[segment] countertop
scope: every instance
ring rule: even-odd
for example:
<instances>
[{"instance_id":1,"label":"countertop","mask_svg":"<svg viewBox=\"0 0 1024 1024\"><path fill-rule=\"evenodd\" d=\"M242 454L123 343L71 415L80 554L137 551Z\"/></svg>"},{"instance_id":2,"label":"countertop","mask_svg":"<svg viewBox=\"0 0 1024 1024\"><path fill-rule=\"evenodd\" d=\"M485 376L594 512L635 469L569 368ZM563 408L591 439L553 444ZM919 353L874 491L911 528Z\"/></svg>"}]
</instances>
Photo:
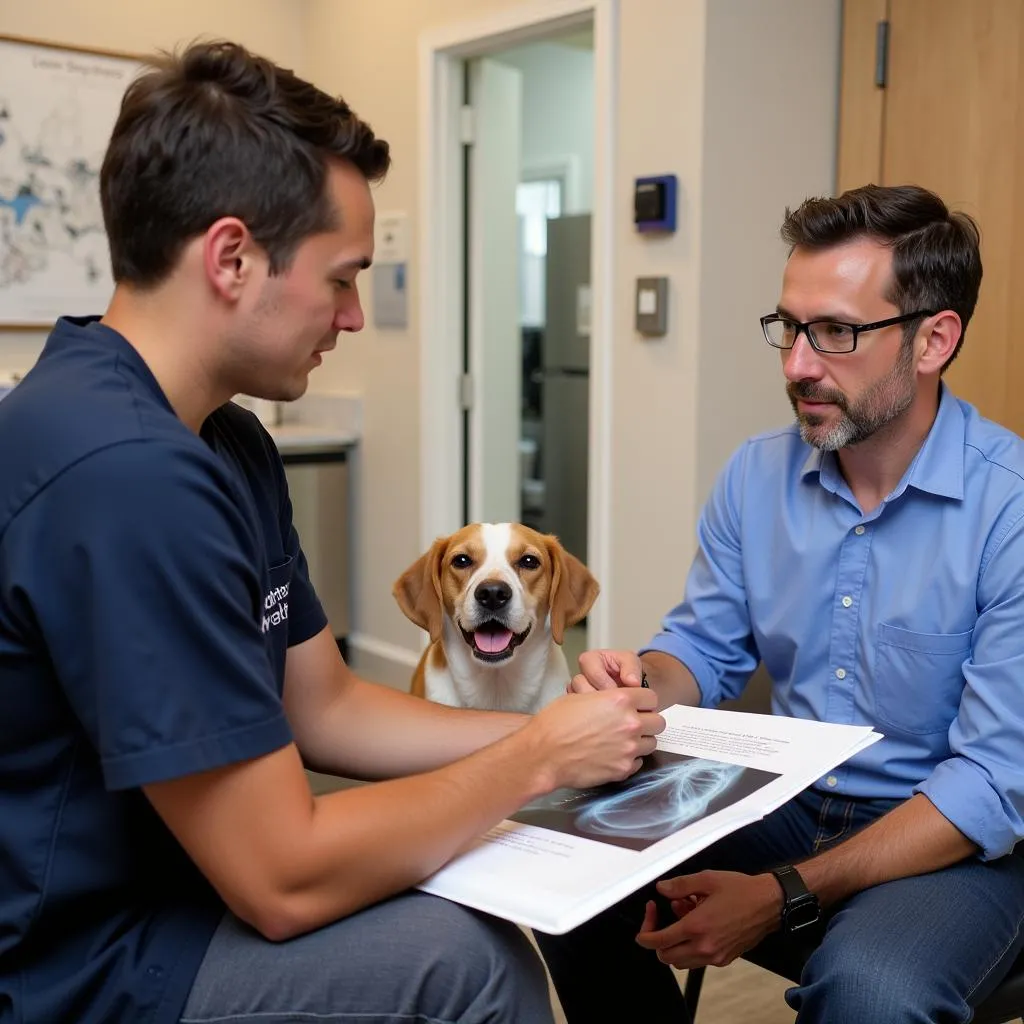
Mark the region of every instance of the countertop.
<instances>
[{"instance_id":1,"label":"countertop","mask_svg":"<svg viewBox=\"0 0 1024 1024\"><path fill-rule=\"evenodd\" d=\"M334 452L346 452L357 444L359 439L356 432L335 427L295 423L286 423L281 425L267 428L282 455L323 454Z\"/></svg>"}]
</instances>

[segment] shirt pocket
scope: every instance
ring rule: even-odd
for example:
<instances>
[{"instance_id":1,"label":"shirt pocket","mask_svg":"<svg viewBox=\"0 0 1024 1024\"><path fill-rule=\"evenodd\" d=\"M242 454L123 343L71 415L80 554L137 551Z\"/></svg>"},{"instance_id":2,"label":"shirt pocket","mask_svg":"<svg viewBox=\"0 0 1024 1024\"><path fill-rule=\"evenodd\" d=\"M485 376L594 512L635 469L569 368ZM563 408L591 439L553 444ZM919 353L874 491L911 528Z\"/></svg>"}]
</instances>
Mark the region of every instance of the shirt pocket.
<instances>
[{"instance_id":1,"label":"shirt pocket","mask_svg":"<svg viewBox=\"0 0 1024 1024\"><path fill-rule=\"evenodd\" d=\"M917 632L882 623L878 625L875 661L875 704L878 722L905 734L925 735L946 732L957 714L964 686L962 666L970 653L973 631L938 634Z\"/></svg>"}]
</instances>

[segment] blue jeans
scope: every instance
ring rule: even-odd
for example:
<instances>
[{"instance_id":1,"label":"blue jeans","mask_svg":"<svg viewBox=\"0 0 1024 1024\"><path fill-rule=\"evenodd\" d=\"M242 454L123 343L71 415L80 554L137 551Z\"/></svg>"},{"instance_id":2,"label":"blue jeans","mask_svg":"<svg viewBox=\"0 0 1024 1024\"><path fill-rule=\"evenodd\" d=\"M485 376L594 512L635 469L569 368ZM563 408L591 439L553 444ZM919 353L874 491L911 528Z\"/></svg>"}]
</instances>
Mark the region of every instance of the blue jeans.
<instances>
[{"instance_id":1,"label":"blue jeans","mask_svg":"<svg viewBox=\"0 0 1024 1024\"><path fill-rule=\"evenodd\" d=\"M806 964L800 984L786 992L786 1001L798 1014L798 1024L941 1024L970 1021L975 1006L998 985L1024 943L1024 857L1015 853L992 862L971 859L930 874L898 880L867 889L833 908L820 928L821 942ZM646 1024L684 1024L689 1019L672 969L635 943L646 899L657 898L662 922L675 919L667 905L651 885L563 937L536 934L570 1024L598 1021L642 1021ZM754 873L809 856L841 841L896 805L892 800L847 800L808 790L759 822L733 833L667 875L714 869ZM768 941L786 943L786 936L776 932Z\"/></svg>"},{"instance_id":2,"label":"blue jeans","mask_svg":"<svg viewBox=\"0 0 1024 1024\"><path fill-rule=\"evenodd\" d=\"M210 943L181 1018L182 1024L293 1024L298 1021L373 1024L553 1024L547 984L542 965L523 932L513 926L424 893L409 892L293 940L273 944L228 913Z\"/></svg>"}]
</instances>

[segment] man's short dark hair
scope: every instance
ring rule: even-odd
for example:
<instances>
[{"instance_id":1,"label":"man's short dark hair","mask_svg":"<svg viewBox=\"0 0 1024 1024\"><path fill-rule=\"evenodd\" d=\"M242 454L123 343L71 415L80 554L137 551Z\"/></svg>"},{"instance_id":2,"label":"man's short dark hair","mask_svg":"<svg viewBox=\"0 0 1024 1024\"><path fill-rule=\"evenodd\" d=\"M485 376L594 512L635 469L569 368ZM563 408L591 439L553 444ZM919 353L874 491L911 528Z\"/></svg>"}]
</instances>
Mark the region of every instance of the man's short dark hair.
<instances>
[{"instance_id":1,"label":"man's short dark hair","mask_svg":"<svg viewBox=\"0 0 1024 1024\"><path fill-rule=\"evenodd\" d=\"M948 308L959 315L963 330L952 354L943 367L943 372L960 351L969 321L974 312L982 277L979 230L974 220L963 212L951 212L937 194L915 185L881 186L871 184L845 192L837 198L811 198L794 210L787 209L780 235L791 248L822 250L865 236L891 248L893 255L893 277L887 297L903 314L925 309L937 312ZM905 337L912 337L919 321L908 323Z\"/></svg>"},{"instance_id":2,"label":"man's short dark hair","mask_svg":"<svg viewBox=\"0 0 1024 1024\"><path fill-rule=\"evenodd\" d=\"M370 182L382 179L390 165L389 146L339 98L334 98L289 71L230 42L194 43L178 55L162 54L127 88L100 173L101 198L115 281L146 288L162 282L176 264L185 245L222 216L237 216L267 253L273 274L286 268L303 238L333 228L341 211L334 210L326 186L329 159L350 161Z\"/></svg>"}]
</instances>

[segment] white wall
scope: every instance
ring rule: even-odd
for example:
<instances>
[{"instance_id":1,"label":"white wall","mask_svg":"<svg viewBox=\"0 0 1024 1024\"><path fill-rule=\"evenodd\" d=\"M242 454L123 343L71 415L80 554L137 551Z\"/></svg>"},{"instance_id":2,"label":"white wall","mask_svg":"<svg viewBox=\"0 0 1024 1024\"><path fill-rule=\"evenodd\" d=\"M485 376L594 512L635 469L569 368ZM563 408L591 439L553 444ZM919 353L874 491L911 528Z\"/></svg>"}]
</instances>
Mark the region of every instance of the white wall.
<instances>
[{"instance_id":1,"label":"white wall","mask_svg":"<svg viewBox=\"0 0 1024 1024\"><path fill-rule=\"evenodd\" d=\"M619 100L617 111L615 251L616 311L614 328L612 426L612 578L602 582L611 605L612 643L636 647L650 636L664 611L676 601L694 549L696 455L700 308L700 257L704 214L702 200L702 149L705 117L706 29L705 3L694 0L627 0L621 6ZM668 237L653 237L636 233L632 221L633 182L637 177L675 172L679 183L678 232ZM633 330L636 277L666 275L670 278L668 335L656 340L644 340Z\"/></svg>"},{"instance_id":2,"label":"white wall","mask_svg":"<svg viewBox=\"0 0 1024 1024\"><path fill-rule=\"evenodd\" d=\"M794 207L809 195L832 193L835 176L838 80L840 49L840 6L837 0L716 0L708 5L706 89L702 181L701 307L696 490L702 501L726 459L742 437L792 420L777 353L766 344L757 318L776 308L786 252L778 233L787 206Z\"/></svg>"},{"instance_id":3,"label":"white wall","mask_svg":"<svg viewBox=\"0 0 1024 1024\"><path fill-rule=\"evenodd\" d=\"M563 214L582 213L591 211L593 191L594 126L593 115L594 89L594 51L557 42L538 42L505 50L493 55L494 59L518 68L524 74L522 149L522 166L528 176L532 170L567 164L571 169L564 198Z\"/></svg>"},{"instance_id":4,"label":"white wall","mask_svg":"<svg viewBox=\"0 0 1024 1024\"><path fill-rule=\"evenodd\" d=\"M469 448L472 457L470 516L481 521L504 522L520 518L520 488L518 448L522 385L519 304L519 224L516 214L516 198L522 154L520 126L523 116L523 74L518 68L487 58L472 62L470 95L474 106L474 143L471 150L469 174L472 187L470 226L470 366L476 390Z\"/></svg>"}]
</instances>

